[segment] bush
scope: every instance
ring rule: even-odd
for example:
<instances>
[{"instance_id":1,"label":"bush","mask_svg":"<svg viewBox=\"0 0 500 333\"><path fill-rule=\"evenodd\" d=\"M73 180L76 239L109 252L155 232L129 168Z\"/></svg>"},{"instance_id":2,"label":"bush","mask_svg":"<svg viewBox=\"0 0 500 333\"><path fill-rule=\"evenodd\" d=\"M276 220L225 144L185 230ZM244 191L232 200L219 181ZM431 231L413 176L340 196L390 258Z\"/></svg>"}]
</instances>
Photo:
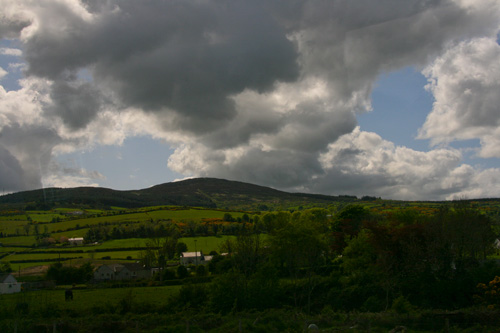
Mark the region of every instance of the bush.
<instances>
[{"instance_id":1,"label":"bush","mask_svg":"<svg viewBox=\"0 0 500 333\"><path fill-rule=\"evenodd\" d=\"M400 296L394 300L392 304L391 310L399 314L406 314L410 313L413 309L413 308L410 302L403 296Z\"/></svg>"},{"instance_id":2,"label":"bush","mask_svg":"<svg viewBox=\"0 0 500 333\"><path fill-rule=\"evenodd\" d=\"M207 271L204 265L198 265L196 268L196 276L201 277L205 276L207 275Z\"/></svg>"},{"instance_id":3,"label":"bush","mask_svg":"<svg viewBox=\"0 0 500 333\"><path fill-rule=\"evenodd\" d=\"M172 280L176 278L176 275L174 271L170 269L164 269L161 274L163 274L162 277L163 280Z\"/></svg>"},{"instance_id":4,"label":"bush","mask_svg":"<svg viewBox=\"0 0 500 333\"><path fill-rule=\"evenodd\" d=\"M189 276L189 273L187 269L184 265L179 265L177 269L177 274L178 278L183 279Z\"/></svg>"}]
</instances>

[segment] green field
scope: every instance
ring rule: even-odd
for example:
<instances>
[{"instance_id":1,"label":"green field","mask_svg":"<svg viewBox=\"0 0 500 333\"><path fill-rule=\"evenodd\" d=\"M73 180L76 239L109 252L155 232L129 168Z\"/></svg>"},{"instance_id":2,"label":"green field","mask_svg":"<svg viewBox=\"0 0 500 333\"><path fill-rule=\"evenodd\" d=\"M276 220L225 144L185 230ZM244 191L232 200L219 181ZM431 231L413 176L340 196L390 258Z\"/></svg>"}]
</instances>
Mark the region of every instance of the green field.
<instances>
[{"instance_id":1,"label":"green field","mask_svg":"<svg viewBox=\"0 0 500 333\"><path fill-rule=\"evenodd\" d=\"M17 237L5 237L0 239L0 241L3 245L8 247L10 245L25 246L29 247L33 245L35 242L35 240L33 236L19 236Z\"/></svg>"},{"instance_id":2,"label":"green field","mask_svg":"<svg viewBox=\"0 0 500 333\"><path fill-rule=\"evenodd\" d=\"M129 257L133 260L139 260L141 257L141 249L134 250L129 248L138 248L145 247L148 239L136 238L130 238L128 239L112 240L101 243L97 245L75 246L58 246L41 249L37 249L13 247L0 247L3 252L16 253L5 256L1 261L11 263L11 267L16 271L20 269L24 269L37 266L50 265L60 258L63 260L67 258L82 258L88 260L96 261L108 256L111 260L125 260ZM177 241L186 243L188 247L188 251L194 251L196 246L196 251L203 251L204 254L208 254L212 251L220 252L220 245L227 239L233 239L235 236L222 236L220 237L210 236L208 237L189 237L181 238ZM21 260L29 260L34 262L13 263L12 261L19 261ZM30 253L30 251L43 251L43 253ZM51 258L53 261L43 261ZM69 252L71 251L84 251L82 252ZM73 259L76 263L79 259ZM120 250L126 248L130 250Z\"/></svg>"},{"instance_id":3,"label":"green field","mask_svg":"<svg viewBox=\"0 0 500 333\"><path fill-rule=\"evenodd\" d=\"M25 235L25 233L24 226L29 222L26 220L11 220L6 217L2 216L0 216L0 231L4 234L14 234ZM32 227L31 230L33 229Z\"/></svg>"},{"instance_id":4,"label":"green field","mask_svg":"<svg viewBox=\"0 0 500 333\"><path fill-rule=\"evenodd\" d=\"M85 311L94 307L111 306L116 306L122 299L129 299L139 303L153 303L157 306L161 306L166 304L169 297L179 290L181 286L162 286L160 287L111 288L79 289L73 291L74 299L70 302L64 302L64 289L32 291L16 294L6 294L0 295L0 308L3 312L12 311L18 302L23 302L27 303L29 307L56 307L60 309L67 309L75 311Z\"/></svg>"},{"instance_id":5,"label":"green field","mask_svg":"<svg viewBox=\"0 0 500 333\"><path fill-rule=\"evenodd\" d=\"M26 213L38 227L39 233L43 232L47 228L48 233L61 233L70 229L78 229L84 227L88 227L100 224L116 224L139 223L150 221L169 220L180 222L190 221L199 222L206 218L223 218L225 211L202 209L165 209L159 206L158 210L130 211L125 211L121 214L117 212L107 212L95 210L85 212L93 214L104 214L106 215L95 217L87 217L84 215L71 216L58 214L66 210L61 208L53 212L48 212L30 211ZM17 215L13 216L0 216L0 232L12 235L26 235L24 227L28 222L26 215ZM240 212L230 212L234 218L240 217L244 214ZM31 225L29 232L33 236L35 227ZM51 222L55 218L59 218L60 222ZM74 209L69 211L76 211Z\"/></svg>"}]
</instances>

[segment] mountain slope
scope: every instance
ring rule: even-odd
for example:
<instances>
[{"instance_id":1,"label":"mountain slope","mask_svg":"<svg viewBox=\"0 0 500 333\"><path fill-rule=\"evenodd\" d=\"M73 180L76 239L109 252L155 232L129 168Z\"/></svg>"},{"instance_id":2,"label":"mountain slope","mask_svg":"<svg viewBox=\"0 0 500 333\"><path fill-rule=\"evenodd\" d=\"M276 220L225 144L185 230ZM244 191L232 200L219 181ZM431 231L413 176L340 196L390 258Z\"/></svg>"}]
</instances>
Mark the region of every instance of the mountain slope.
<instances>
[{"instance_id":1,"label":"mountain slope","mask_svg":"<svg viewBox=\"0 0 500 333\"><path fill-rule=\"evenodd\" d=\"M120 191L110 189L90 187L68 188L51 188L14 193L0 197L0 205L9 206L15 205L20 206L31 205L41 209L55 206L84 205L95 207L104 207L115 206L128 208L161 205L173 205L207 207L213 208L266 209L266 207L289 207L316 204L326 204L336 201L355 200L355 197L340 197L294 193L285 192L262 186L241 182L210 178L197 178L176 182L167 183L140 190Z\"/></svg>"}]
</instances>

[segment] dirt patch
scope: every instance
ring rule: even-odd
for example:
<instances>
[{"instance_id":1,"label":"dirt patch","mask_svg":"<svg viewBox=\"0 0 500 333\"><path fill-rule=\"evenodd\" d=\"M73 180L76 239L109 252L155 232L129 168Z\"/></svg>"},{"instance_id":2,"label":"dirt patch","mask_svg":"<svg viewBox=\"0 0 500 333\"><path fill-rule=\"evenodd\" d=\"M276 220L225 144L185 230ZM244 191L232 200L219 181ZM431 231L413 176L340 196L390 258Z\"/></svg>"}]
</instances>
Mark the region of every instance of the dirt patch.
<instances>
[{"instance_id":1,"label":"dirt patch","mask_svg":"<svg viewBox=\"0 0 500 333\"><path fill-rule=\"evenodd\" d=\"M42 266L38 266L28 267L23 269L22 268L20 272L21 276L27 276L44 275L48 269L50 267L47 265L40 265Z\"/></svg>"}]
</instances>

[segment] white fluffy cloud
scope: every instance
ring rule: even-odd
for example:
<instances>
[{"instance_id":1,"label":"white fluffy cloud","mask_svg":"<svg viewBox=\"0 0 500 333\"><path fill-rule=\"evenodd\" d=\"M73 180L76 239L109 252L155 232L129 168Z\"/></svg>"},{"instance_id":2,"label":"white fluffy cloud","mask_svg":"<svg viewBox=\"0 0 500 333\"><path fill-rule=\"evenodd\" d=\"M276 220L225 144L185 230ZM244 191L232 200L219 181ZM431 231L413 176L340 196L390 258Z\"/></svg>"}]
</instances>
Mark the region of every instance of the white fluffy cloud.
<instances>
[{"instance_id":1,"label":"white fluffy cloud","mask_svg":"<svg viewBox=\"0 0 500 333\"><path fill-rule=\"evenodd\" d=\"M430 138L434 144L457 140L480 139L481 144L480 157L500 157L500 47L495 38L478 38L462 42L434 61L424 72L430 81L428 88L436 98L433 108L421 130L420 137L425 138Z\"/></svg>"},{"instance_id":2,"label":"white fluffy cloud","mask_svg":"<svg viewBox=\"0 0 500 333\"><path fill-rule=\"evenodd\" d=\"M353 132L342 137L336 142L330 145L329 150L320 157L327 176L318 178L314 186L319 191L325 191L328 187L335 188L340 192L358 195L369 194L378 196L405 199L427 198L433 200L452 197L456 192L469 186L468 177L476 172L472 168L461 163L462 157L460 151L449 149L437 149L426 152L417 151L404 147L397 146L374 133L360 131L357 127ZM470 171L465 174L464 169Z\"/></svg>"},{"instance_id":3,"label":"white fluffy cloud","mask_svg":"<svg viewBox=\"0 0 500 333\"><path fill-rule=\"evenodd\" d=\"M436 103L420 134L436 143L467 138L480 138L482 144L481 157L498 156L499 124L494 105L498 105L498 45L493 42L500 25L500 4L495 0L400 0L276 1L151 1L146 4L131 0L114 1L74 0L0 0L0 37L19 39L20 50L2 48L3 55L21 57L26 63L19 91L0 90L0 134L9 139L0 141L0 152L6 157L3 166L19 179L17 187L9 183L12 190L30 188L42 184L95 184L104 175L54 166L52 156L101 144L121 144L128 136L149 135L177 147L168 164L170 168L184 175L231 178L286 189L335 193L376 194L388 197L421 198L443 198L459 193L471 193L492 170L478 170L462 164L460 152L447 148L418 152L384 141L379 135L356 130L356 114L371 110L370 94L379 74L409 66L425 67ZM29 136L33 130L36 145L28 139L17 141L17 135Z\"/></svg>"},{"instance_id":4,"label":"white fluffy cloud","mask_svg":"<svg viewBox=\"0 0 500 333\"><path fill-rule=\"evenodd\" d=\"M21 56L22 54L22 50L14 48L0 48L0 54L4 55L15 56Z\"/></svg>"},{"instance_id":5,"label":"white fluffy cloud","mask_svg":"<svg viewBox=\"0 0 500 333\"><path fill-rule=\"evenodd\" d=\"M6 76L8 74L7 71L5 71L1 66L0 69L0 80Z\"/></svg>"}]
</instances>

